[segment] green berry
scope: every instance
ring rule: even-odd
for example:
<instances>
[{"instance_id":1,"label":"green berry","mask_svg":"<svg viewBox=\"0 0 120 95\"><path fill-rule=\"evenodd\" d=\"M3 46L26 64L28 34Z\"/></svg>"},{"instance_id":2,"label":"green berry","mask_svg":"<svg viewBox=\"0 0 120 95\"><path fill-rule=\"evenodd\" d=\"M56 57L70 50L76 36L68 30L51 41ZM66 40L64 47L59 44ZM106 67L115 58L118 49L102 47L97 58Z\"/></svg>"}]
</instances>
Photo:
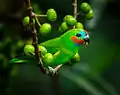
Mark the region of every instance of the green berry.
<instances>
[{"instance_id":1,"label":"green berry","mask_svg":"<svg viewBox=\"0 0 120 95\"><path fill-rule=\"evenodd\" d=\"M44 46L38 45L39 50L40 50L42 55L44 56L47 52L47 50Z\"/></svg>"},{"instance_id":2,"label":"green berry","mask_svg":"<svg viewBox=\"0 0 120 95\"><path fill-rule=\"evenodd\" d=\"M80 60L80 56L79 53L76 53L72 59L72 61L78 62Z\"/></svg>"},{"instance_id":3,"label":"green berry","mask_svg":"<svg viewBox=\"0 0 120 95\"><path fill-rule=\"evenodd\" d=\"M77 22L77 20L71 15L67 15L64 17L64 21L68 24L66 25L74 26Z\"/></svg>"},{"instance_id":4,"label":"green berry","mask_svg":"<svg viewBox=\"0 0 120 95\"><path fill-rule=\"evenodd\" d=\"M43 59L44 65L47 65L45 66L51 65L51 64L53 60L53 55L50 53L46 53Z\"/></svg>"},{"instance_id":5,"label":"green berry","mask_svg":"<svg viewBox=\"0 0 120 95\"><path fill-rule=\"evenodd\" d=\"M58 30L60 32L64 32L61 26L60 26Z\"/></svg>"},{"instance_id":6,"label":"green berry","mask_svg":"<svg viewBox=\"0 0 120 95\"><path fill-rule=\"evenodd\" d=\"M24 47L24 51L25 55L32 55L29 53L34 53L35 49L33 45L25 45Z\"/></svg>"},{"instance_id":7,"label":"green berry","mask_svg":"<svg viewBox=\"0 0 120 95\"><path fill-rule=\"evenodd\" d=\"M66 31L68 28L68 24L67 26L66 22L64 22L61 24L61 29L62 27L63 31Z\"/></svg>"},{"instance_id":8,"label":"green berry","mask_svg":"<svg viewBox=\"0 0 120 95\"><path fill-rule=\"evenodd\" d=\"M94 13L93 10L91 10L86 14L85 15L86 19L90 20L91 19L94 17Z\"/></svg>"},{"instance_id":9,"label":"green berry","mask_svg":"<svg viewBox=\"0 0 120 95\"><path fill-rule=\"evenodd\" d=\"M25 16L27 17L24 17L23 21L23 25L26 26L29 24L30 20L29 16ZM35 24L35 19L33 19L33 24Z\"/></svg>"},{"instance_id":10,"label":"green berry","mask_svg":"<svg viewBox=\"0 0 120 95\"><path fill-rule=\"evenodd\" d=\"M24 17L23 22L24 27L25 26L29 24L30 19L29 16L25 16L27 17Z\"/></svg>"},{"instance_id":11,"label":"green berry","mask_svg":"<svg viewBox=\"0 0 120 95\"><path fill-rule=\"evenodd\" d=\"M48 23L44 23L40 28L40 32L43 36L44 35L48 34L51 30L51 25Z\"/></svg>"},{"instance_id":12,"label":"green berry","mask_svg":"<svg viewBox=\"0 0 120 95\"><path fill-rule=\"evenodd\" d=\"M91 6L86 2L85 2L80 5L80 9L84 12L89 12L91 8Z\"/></svg>"},{"instance_id":13,"label":"green berry","mask_svg":"<svg viewBox=\"0 0 120 95\"><path fill-rule=\"evenodd\" d=\"M72 15L66 15L63 20L65 21L70 18L74 18L73 17Z\"/></svg>"},{"instance_id":14,"label":"green berry","mask_svg":"<svg viewBox=\"0 0 120 95\"><path fill-rule=\"evenodd\" d=\"M72 66L78 63L79 63L80 59L80 57L79 53L76 53L73 57L69 63L68 61L68 66Z\"/></svg>"},{"instance_id":15,"label":"green berry","mask_svg":"<svg viewBox=\"0 0 120 95\"><path fill-rule=\"evenodd\" d=\"M75 26L75 28L79 29L83 29L84 27L82 23L78 22L77 22Z\"/></svg>"},{"instance_id":16,"label":"green berry","mask_svg":"<svg viewBox=\"0 0 120 95\"><path fill-rule=\"evenodd\" d=\"M53 9L48 9L47 13L46 13L48 20L53 21L55 21L57 18L57 14L55 10Z\"/></svg>"}]
</instances>

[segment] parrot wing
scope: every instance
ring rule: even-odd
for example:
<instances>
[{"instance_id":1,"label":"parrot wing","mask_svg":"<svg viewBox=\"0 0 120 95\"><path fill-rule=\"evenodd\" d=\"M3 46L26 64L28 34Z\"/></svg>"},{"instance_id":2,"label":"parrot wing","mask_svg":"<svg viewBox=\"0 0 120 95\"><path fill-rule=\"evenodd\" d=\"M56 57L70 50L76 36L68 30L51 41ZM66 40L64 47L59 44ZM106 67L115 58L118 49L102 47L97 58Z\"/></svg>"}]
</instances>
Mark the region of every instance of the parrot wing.
<instances>
[{"instance_id":1,"label":"parrot wing","mask_svg":"<svg viewBox=\"0 0 120 95\"><path fill-rule=\"evenodd\" d=\"M53 64L58 65L67 63L73 56L75 54L73 52L68 50L64 48L60 48L60 50L55 54L54 55Z\"/></svg>"},{"instance_id":2,"label":"parrot wing","mask_svg":"<svg viewBox=\"0 0 120 95\"><path fill-rule=\"evenodd\" d=\"M44 42L39 44L40 45L44 46L47 50L48 52L53 54L59 51L59 49L61 45L61 41L59 37L57 38L55 38Z\"/></svg>"}]
</instances>

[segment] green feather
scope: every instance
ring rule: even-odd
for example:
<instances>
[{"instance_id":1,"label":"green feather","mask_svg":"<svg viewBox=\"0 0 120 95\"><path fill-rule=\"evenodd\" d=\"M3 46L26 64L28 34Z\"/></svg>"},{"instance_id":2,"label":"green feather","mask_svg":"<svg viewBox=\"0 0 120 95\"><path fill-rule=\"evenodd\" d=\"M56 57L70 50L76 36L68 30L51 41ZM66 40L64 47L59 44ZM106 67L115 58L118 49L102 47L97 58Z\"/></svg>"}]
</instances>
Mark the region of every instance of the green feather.
<instances>
[{"instance_id":1,"label":"green feather","mask_svg":"<svg viewBox=\"0 0 120 95\"><path fill-rule=\"evenodd\" d=\"M22 56L20 57L11 59L9 62L9 64L15 64L24 63L28 63L35 62L35 59L33 57L27 56Z\"/></svg>"},{"instance_id":2,"label":"green feather","mask_svg":"<svg viewBox=\"0 0 120 95\"><path fill-rule=\"evenodd\" d=\"M14 58L8 62L11 63L24 63L29 61L27 60L25 60L17 58Z\"/></svg>"}]
</instances>

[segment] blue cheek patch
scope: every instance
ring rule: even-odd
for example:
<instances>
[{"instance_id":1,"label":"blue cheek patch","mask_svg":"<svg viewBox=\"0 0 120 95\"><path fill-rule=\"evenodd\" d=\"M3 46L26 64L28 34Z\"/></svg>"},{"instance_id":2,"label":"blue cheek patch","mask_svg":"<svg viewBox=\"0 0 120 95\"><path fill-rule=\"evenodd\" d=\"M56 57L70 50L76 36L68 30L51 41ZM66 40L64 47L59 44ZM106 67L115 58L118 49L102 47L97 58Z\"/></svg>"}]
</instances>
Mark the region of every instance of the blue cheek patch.
<instances>
[{"instance_id":1,"label":"blue cheek patch","mask_svg":"<svg viewBox=\"0 0 120 95\"><path fill-rule=\"evenodd\" d=\"M83 31L85 30L82 30L78 33L81 34L80 40L82 37L82 40L85 36L87 34Z\"/></svg>"}]
</instances>

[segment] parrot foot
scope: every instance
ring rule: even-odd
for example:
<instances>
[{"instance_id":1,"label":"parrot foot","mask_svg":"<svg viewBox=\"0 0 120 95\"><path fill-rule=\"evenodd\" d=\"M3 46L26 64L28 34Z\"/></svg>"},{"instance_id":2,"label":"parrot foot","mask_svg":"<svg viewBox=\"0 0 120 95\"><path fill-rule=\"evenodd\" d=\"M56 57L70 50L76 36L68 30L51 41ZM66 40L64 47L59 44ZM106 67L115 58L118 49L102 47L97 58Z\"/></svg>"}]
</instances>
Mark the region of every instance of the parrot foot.
<instances>
[{"instance_id":1,"label":"parrot foot","mask_svg":"<svg viewBox=\"0 0 120 95\"><path fill-rule=\"evenodd\" d=\"M61 64L59 65L55 68L53 68L49 66L48 65L47 70L46 74L52 76L57 75L57 74L59 70L63 65L64 64Z\"/></svg>"},{"instance_id":2,"label":"parrot foot","mask_svg":"<svg viewBox=\"0 0 120 95\"><path fill-rule=\"evenodd\" d=\"M48 65L46 74L52 76L56 75L57 73L56 69L53 68L49 66Z\"/></svg>"}]
</instances>

